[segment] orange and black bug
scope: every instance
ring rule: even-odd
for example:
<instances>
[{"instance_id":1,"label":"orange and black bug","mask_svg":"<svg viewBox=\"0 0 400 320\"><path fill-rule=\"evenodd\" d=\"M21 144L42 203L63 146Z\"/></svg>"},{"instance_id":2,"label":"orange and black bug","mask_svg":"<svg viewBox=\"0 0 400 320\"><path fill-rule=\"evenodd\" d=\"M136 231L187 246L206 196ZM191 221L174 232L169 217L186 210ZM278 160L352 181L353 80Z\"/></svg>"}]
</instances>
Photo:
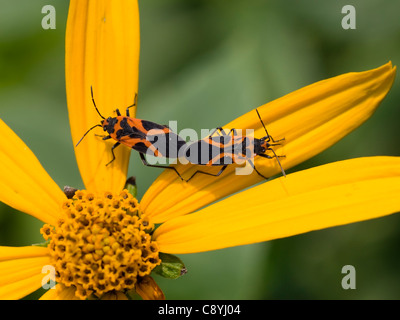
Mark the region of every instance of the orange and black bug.
<instances>
[{"instance_id":1,"label":"orange and black bug","mask_svg":"<svg viewBox=\"0 0 400 320\"><path fill-rule=\"evenodd\" d=\"M283 175L286 176L282 166L278 158L283 156L277 156L272 147L280 144L284 139L274 140L269 134L261 118L257 109L255 109L267 135L259 139L251 136L246 136L238 134L236 129L231 129L227 134L224 129L220 127L207 137L201 140L188 144L184 152L185 158L192 164L208 166L222 166L219 172L215 174L209 172L198 170L186 181L189 181L198 173L214 176L219 176L226 169L228 165L235 163L239 159L247 161L258 174L265 179L268 179L257 170L253 161L254 157L258 156L271 159L275 157L280 167ZM265 154L268 151L272 152L273 156Z\"/></svg>"},{"instance_id":2,"label":"orange and black bug","mask_svg":"<svg viewBox=\"0 0 400 320\"><path fill-rule=\"evenodd\" d=\"M145 154L157 157L172 158L178 158L179 151L182 147L186 146L186 142L176 134L170 130L168 126L155 123L150 121L138 119L130 117L129 108L136 106L137 100L137 95L135 95L134 103L126 108L126 116L122 116L118 108L116 111L117 117L110 117L106 118L102 116L97 107L93 95L93 90L91 87L91 95L93 104L97 112L102 119L100 123L90 128L76 144L76 147L90 131L97 127L101 127L109 134L101 138L104 140L113 139L117 142L111 147L112 159L107 165L111 164L115 159L114 149L122 144L139 152L142 161L144 165L152 167L165 168L174 170L183 181L178 171L173 167L149 164L144 155Z\"/></svg>"}]
</instances>

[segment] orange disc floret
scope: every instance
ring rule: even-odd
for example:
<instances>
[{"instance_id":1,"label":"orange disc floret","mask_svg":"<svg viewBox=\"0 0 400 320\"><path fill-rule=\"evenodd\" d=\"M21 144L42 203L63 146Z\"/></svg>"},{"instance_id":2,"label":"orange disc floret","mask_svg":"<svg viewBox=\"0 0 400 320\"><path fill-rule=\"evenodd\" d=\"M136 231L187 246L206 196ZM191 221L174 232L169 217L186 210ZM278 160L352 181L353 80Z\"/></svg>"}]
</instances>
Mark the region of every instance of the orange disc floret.
<instances>
[{"instance_id":1,"label":"orange disc floret","mask_svg":"<svg viewBox=\"0 0 400 320\"><path fill-rule=\"evenodd\" d=\"M140 212L137 200L125 189L117 195L110 192L98 194L79 189L72 198L65 201L62 206L63 214L55 227L44 225L41 231L45 239L49 241L49 247L53 265L56 270L56 281L63 284L67 287L73 286L76 288L75 295L82 299L86 299L93 296L99 298L109 292L125 292L134 288L139 277L147 276L161 261L158 255L158 247L151 237L154 226L147 216L143 216Z\"/></svg>"}]
</instances>

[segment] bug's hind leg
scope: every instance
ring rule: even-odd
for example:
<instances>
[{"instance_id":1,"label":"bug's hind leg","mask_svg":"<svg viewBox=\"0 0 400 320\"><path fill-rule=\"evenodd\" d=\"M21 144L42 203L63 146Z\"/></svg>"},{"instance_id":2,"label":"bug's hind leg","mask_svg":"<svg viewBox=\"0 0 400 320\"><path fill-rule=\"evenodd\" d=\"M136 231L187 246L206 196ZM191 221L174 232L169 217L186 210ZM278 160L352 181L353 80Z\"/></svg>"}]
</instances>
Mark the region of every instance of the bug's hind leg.
<instances>
[{"instance_id":1,"label":"bug's hind leg","mask_svg":"<svg viewBox=\"0 0 400 320\"><path fill-rule=\"evenodd\" d=\"M218 173L214 174L212 173L199 170L193 173L193 175L187 180L185 181L188 182L198 173L202 173L203 174L217 177L221 175L224 170L226 169L227 165L224 165Z\"/></svg>"},{"instance_id":2,"label":"bug's hind leg","mask_svg":"<svg viewBox=\"0 0 400 320\"><path fill-rule=\"evenodd\" d=\"M229 136L232 132L233 136L237 135L237 133L236 129L230 129L230 131L226 134L223 128L221 127L217 127L209 136L210 140L214 134L217 133L219 137L220 136Z\"/></svg>"},{"instance_id":3,"label":"bug's hind leg","mask_svg":"<svg viewBox=\"0 0 400 320\"><path fill-rule=\"evenodd\" d=\"M142 161L142 163L146 166L159 168L168 169L174 170L181 180L184 181L184 180L175 167L168 166L154 165L148 163L143 153L140 153L140 157Z\"/></svg>"}]
</instances>

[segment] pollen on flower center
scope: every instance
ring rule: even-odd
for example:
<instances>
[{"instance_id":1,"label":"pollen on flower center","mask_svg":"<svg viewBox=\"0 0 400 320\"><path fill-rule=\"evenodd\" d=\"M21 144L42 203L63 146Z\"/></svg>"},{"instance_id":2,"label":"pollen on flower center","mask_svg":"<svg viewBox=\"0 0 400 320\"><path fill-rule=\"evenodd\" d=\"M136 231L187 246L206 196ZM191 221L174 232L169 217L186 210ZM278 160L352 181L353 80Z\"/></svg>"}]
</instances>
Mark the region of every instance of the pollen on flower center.
<instances>
[{"instance_id":1,"label":"pollen on flower center","mask_svg":"<svg viewBox=\"0 0 400 320\"><path fill-rule=\"evenodd\" d=\"M76 192L73 198L66 201L62 206L64 214L55 227L45 225L41 230L45 239L49 241L49 248L53 264L56 270L56 281L68 287L73 286L77 289L75 294L83 300L91 296L101 297L105 293L112 291L120 291L124 292L134 288L138 278L149 275L153 268L161 263L156 242L152 241L150 233L154 228L147 217L140 214L137 200L124 189L119 195L108 192L100 194L83 191Z\"/></svg>"}]
</instances>

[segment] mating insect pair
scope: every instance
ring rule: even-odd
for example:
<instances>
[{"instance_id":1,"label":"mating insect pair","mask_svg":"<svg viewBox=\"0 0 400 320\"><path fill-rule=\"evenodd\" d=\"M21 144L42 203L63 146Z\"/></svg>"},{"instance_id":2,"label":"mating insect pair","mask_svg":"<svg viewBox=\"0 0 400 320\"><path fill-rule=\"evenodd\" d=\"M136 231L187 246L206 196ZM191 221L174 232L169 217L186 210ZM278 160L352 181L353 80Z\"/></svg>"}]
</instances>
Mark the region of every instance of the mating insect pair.
<instances>
[{"instance_id":1,"label":"mating insect pair","mask_svg":"<svg viewBox=\"0 0 400 320\"><path fill-rule=\"evenodd\" d=\"M190 180L198 173L215 176L219 176L230 164L237 163L241 161L246 161L259 176L268 179L257 170L254 164L254 157L258 156L270 159L276 158L277 162L280 167L282 173L285 177L285 173L279 159L275 152L272 147L281 144L279 143L285 139L275 140L269 135L257 109L255 109L267 135L259 139L251 135L245 135L239 134L237 129L231 129L228 133L221 127L216 128L208 137L189 144L184 152L185 158L192 164L208 166L222 166L219 172L215 174L205 171L197 170L186 182ZM267 150L271 152L273 156L266 154Z\"/></svg>"},{"instance_id":2,"label":"mating insect pair","mask_svg":"<svg viewBox=\"0 0 400 320\"><path fill-rule=\"evenodd\" d=\"M275 157L283 174L285 174L278 157L272 147L280 144L283 139L275 140L270 136L257 110L257 114L266 132L266 136L259 139L249 136L245 136L238 134L236 129L231 129L227 135L223 128L217 128L212 134L205 138L197 141L188 143L176 134L167 126L148 121L129 117L129 108L136 106L137 98L136 94L134 103L126 108L126 116L122 116L119 110L116 109L117 116L106 118L102 116L97 107L93 95L93 91L91 87L92 102L97 112L102 119L100 123L90 128L76 144L76 147L90 131L97 127L102 127L109 135L103 136L103 140L113 139L117 142L111 147L112 159L107 165L111 164L115 159L114 149L122 144L127 146L139 152L143 164L147 166L174 170L182 181L188 182L198 173L214 176L220 176L230 163L231 164L240 159L248 162L258 175L266 179L255 167L253 160L255 156L259 156L270 159ZM187 180L183 179L179 172L172 166L165 166L149 164L145 157L145 153L156 157L173 158L177 158L182 155L191 164L206 166L222 166L219 172L215 174L206 171L198 170ZM274 155L272 156L265 154L268 150Z\"/></svg>"}]
</instances>

